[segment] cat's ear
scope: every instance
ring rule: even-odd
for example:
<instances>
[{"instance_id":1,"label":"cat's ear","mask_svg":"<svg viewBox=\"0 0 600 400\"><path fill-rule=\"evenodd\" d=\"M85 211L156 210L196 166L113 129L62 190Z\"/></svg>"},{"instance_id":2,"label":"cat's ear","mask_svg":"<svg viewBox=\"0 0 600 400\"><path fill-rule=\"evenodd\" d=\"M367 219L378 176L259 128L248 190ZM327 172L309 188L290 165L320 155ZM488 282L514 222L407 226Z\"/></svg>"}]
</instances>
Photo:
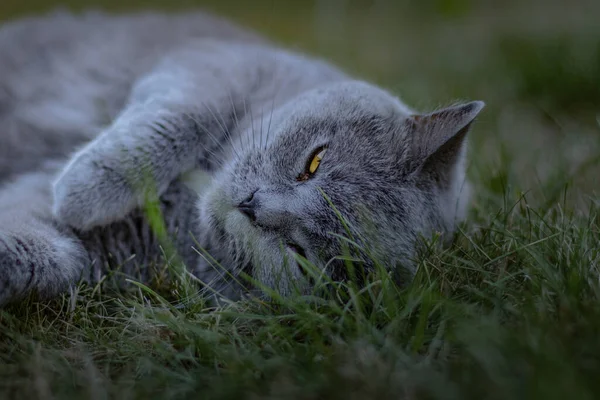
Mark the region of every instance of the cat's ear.
<instances>
[{"instance_id":1,"label":"cat's ear","mask_svg":"<svg viewBox=\"0 0 600 400\"><path fill-rule=\"evenodd\" d=\"M475 101L440 109L428 114L411 115L406 122L410 125L410 152L413 163L417 166L420 173L428 174L437 181L443 181L460 159L466 135L472 123L485 105L482 101Z\"/></svg>"}]
</instances>

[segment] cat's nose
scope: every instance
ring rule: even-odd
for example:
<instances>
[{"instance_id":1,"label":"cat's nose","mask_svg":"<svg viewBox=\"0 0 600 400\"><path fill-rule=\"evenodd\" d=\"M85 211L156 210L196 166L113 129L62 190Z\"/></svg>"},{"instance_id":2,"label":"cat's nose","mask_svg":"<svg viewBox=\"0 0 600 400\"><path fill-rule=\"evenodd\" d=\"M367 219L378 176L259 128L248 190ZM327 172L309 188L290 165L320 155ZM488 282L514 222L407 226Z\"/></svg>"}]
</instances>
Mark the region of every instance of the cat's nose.
<instances>
[{"instance_id":1,"label":"cat's nose","mask_svg":"<svg viewBox=\"0 0 600 400\"><path fill-rule=\"evenodd\" d=\"M240 211L244 214L252 221L256 221L256 213L257 201L254 195L254 191L249 197L244 200L237 206Z\"/></svg>"}]
</instances>

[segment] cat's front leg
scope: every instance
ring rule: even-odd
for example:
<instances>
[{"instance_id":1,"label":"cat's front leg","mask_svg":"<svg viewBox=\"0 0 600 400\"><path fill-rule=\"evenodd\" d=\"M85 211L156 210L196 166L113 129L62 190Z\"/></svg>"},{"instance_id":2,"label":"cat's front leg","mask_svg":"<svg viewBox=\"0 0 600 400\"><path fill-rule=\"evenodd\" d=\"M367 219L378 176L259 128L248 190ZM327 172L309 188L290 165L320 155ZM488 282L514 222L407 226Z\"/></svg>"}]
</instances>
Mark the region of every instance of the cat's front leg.
<instances>
[{"instance_id":1,"label":"cat's front leg","mask_svg":"<svg viewBox=\"0 0 600 400\"><path fill-rule=\"evenodd\" d=\"M50 298L64 291L77 282L82 272L89 264L88 254L81 242L69 228L53 220L50 213L50 198L48 180L52 173L46 172L24 174L14 182L3 185L0 194L0 305L17 300L34 291L42 298Z\"/></svg>"},{"instance_id":2,"label":"cat's front leg","mask_svg":"<svg viewBox=\"0 0 600 400\"><path fill-rule=\"evenodd\" d=\"M144 107L140 105L129 109L109 128L75 155L59 175L54 185L54 214L61 221L80 230L87 230L96 226L105 225L121 220L136 207L144 204L150 194L161 195L175 178L207 158L203 153L213 153L217 151L207 138L200 120L203 116L181 111L175 112L165 108Z\"/></svg>"},{"instance_id":3,"label":"cat's front leg","mask_svg":"<svg viewBox=\"0 0 600 400\"><path fill-rule=\"evenodd\" d=\"M12 232L0 231L0 306L19 299L33 292L37 293L40 298L47 299L57 295L66 290L80 278L82 270L89 264L86 252L82 245L76 238L67 236L48 226Z\"/></svg>"}]
</instances>

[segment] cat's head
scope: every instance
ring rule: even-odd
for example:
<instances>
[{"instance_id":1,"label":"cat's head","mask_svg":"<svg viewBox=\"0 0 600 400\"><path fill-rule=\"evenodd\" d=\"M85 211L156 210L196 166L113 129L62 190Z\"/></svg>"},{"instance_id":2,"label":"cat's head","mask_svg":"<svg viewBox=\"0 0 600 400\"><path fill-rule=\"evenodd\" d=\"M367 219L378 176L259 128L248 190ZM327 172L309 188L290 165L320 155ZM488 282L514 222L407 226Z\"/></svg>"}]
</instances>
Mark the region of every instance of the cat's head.
<instances>
[{"instance_id":1,"label":"cat's head","mask_svg":"<svg viewBox=\"0 0 600 400\"><path fill-rule=\"evenodd\" d=\"M215 178L199 204L203 227L207 228L201 242L221 266L234 274L242 270L262 284L286 294L298 287L302 290L309 287L303 269L295 260L294 253L301 255L334 279L344 279L348 274L340 258L344 241L360 260L356 265L367 269L373 267L373 257L385 265L411 267L411 261L419 235L428 236L435 232L450 233L464 216L468 198L468 186L465 180L465 137L471 123L484 106L482 102L473 102L446 108L427 114L416 114L387 92L365 83L345 82L307 92L265 117L262 132L256 126L232 152L231 160Z\"/></svg>"}]
</instances>

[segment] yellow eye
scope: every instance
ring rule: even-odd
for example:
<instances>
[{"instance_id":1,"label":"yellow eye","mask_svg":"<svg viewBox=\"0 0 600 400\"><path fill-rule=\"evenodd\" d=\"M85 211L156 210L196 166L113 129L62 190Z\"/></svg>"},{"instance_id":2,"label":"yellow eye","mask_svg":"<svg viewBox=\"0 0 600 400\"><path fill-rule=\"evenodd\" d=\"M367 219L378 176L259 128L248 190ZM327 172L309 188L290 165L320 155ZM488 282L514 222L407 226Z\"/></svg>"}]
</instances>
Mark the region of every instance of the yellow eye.
<instances>
[{"instance_id":1,"label":"yellow eye","mask_svg":"<svg viewBox=\"0 0 600 400\"><path fill-rule=\"evenodd\" d=\"M312 157L307 164L304 172L297 177L297 181L303 182L307 180L317 171L326 151L326 147L320 147L313 153Z\"/></svg>"},{"instance_id":2,"label":"yellow eye","mask_svg":"<svg viewBox=\"0 0 600 400\"><path fill-rule=\"evenodd\" d=\"M309 166L308 170L310 174L314 174L318 168L323 158L326 151L326 148L322 148L319 152L315 154L309 165Z\"/></svg>"}]
</instances>

